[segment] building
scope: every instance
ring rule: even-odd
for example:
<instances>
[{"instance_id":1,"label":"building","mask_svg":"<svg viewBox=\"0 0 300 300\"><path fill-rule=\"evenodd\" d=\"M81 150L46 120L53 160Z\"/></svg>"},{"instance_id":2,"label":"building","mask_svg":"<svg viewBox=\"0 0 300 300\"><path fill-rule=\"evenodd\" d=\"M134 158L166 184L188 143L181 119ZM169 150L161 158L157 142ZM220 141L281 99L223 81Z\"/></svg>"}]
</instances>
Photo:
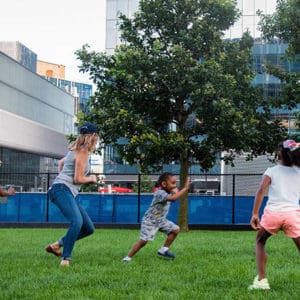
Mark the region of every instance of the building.
<instances>
[{"instance_id":1,"label":"building","mask_svg":"<svg viewBox=\"0 0 300 300\"><path fill-rule=\"evenodd\" d=\"M92 95L93 91L93 86L90 84L76 82L65 79L65 66L48 62L37 60L37 73L50 82L60 88L71 94L74 98L75 102L74 111L74 115L78 114L79 111L86 112L88 108L87 102ZM75 119L75 132L77 129L77 123Z\"/></svg>"},{"instance_id":2,"label":"building","mask_svg":"<svg viewBox=\"0 0 300 300\"><path fill-rule=\"evenodd\" d=\"M0 181L1 185L14 185L22 191L46 191L48 181L47 172L57 172L57 160L61 158L66 153L67 147L67 143L65 135L73 133L74 113L74 99L70 94L50 83L20 63L4 53L0 51L0 120L1 124L0 129L0 158L3 163L0 169ZM24 51L30 56L32 51ZM31 59L24 57L25 62ZM17 45L21 43L16 42Z\"/></svg>"},{"instance_id":3,"label":"building","mask_svg":"<svg viewBox=\"0 0 300 300\"><path fill-rule=\"evenodd\" d=\"M51 63L39 60L37 60L37 70L36 72L40 75L48 77L52 77L61 79L65 79L65 67L64 65Z\"/></svg>"},{"instance_id":4,"label":"building","mask_svg":"<svg viewBox=\"0 0 300 300\"><path fill-rule=\"evenodd\" d=\"M36 72L37 60L37 54L36 54L28 48L21 43L17 41L1 41L0 44L0 50L4 53L11 57L24 66L33 72Z\"/></svg>"},{"instance_id":5,"label":"building","mask_svg":"<svg viewBox=\"0 0 300 300\"><path fill-rule=\"evenodd\" d=\"M229 38L232 39L241 37L243 33L248 30L253 38L260 38L261 34L258 29L259 17L255 14L259 10L266 14L271 14L275 11L276 7L276 0L237 0L237 7L241 12L241 17L230 29L225 32L225 38Z\"/></svg>"},{"instance_id":6,"label":"building","mask_svg":"<svg viewBox=\"0 0 300 300\"><path fill-rule=\"evenodd\" d=\"M88 101L92 95L93 91L93 87L91 84L83 83L72 81L65 79L65 66L48 62L37 60L37 73L50 82L56 86L71 94L74 98L74 132L77 133L78 131L78 124L76 116L79 112L86 112L88 109ZM91 157L91 171L95 173L103 173L103 155L93 154Z\"/></svg>"},{"instance_id":7,"label":"building","mask_svg":"<svg viewBox=\"0 0 300 300\"><path fill-rule=\"evenodd\" d=\"M42 76L47 80L56 86L64 90L69 93L73 96L75 101L74 112L75 116L80 111L85 112L89 109L87 103L90 98L92 95L92 85L90 84L76 82L68 80L51 77ZM76 119L75 121L75 128L77 128Z\"/></svg>"},{"instance_id":8,"label":"building","mask_svg":"<svg viewBox=\"0 0 300 300\"><path fill-rule=\"evenodd\" d=\"M270 14L274 12L276 7L276 0L237 0L237 7L241 12L241 16L239 20L228 30L224 33L226 38L232 39L241 37L244 32L248 30L254 38L258 38L261 36L258 30L258 23L259 19L256 14L257 10L260 10L267 14ZM107 4L106 23L106 51L109 55L114 52L115 47L121 44L120 37L120 33L118 29L118 13L121 12L128 17L132 17L134 13L138 10L139 4L139 0L106 0Z\"/></svg>"},{"instance_id":9,"label":"building","mask_svg":"<svg viewBox=\"0 0 300 300\"><path fill-rule=\"evenodd\" d=\"M118 29L118 13L121 12L128 17L132 17L134 13L138 10L139 0L106 0L106 38L105 49L108 54L113 54L115 47L121 44L120 37L120 33Z\"/></svg>"}]
</instances>

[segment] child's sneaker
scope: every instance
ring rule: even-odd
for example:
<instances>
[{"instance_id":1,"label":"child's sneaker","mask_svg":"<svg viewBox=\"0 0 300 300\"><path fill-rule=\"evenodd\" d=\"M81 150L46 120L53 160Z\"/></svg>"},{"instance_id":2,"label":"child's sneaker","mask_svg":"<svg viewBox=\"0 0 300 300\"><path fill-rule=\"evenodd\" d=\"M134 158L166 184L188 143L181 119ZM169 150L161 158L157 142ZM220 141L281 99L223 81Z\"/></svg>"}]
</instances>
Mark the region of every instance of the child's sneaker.
<instances>
[{"instance_id":1,"label":"child's sneaker","mask_svg":"<svg viewBox=\"0 0 300 300\"><path fill-rule=\"evenodd\" d=\"M260 280L258 280L258 276L257 275L254 279L253 284L248 287L249 290L270 290L270 286L268 282L267 278L264 278Z\"/></svg>"},{"instance_id":2,"label":"child's sneaker","mask_svg":"<svg viewBox=\"0 0 300 300\"><path fill-rule=\"evenodd\" d=\"M168 251L163 252L160 250L156 253L160 256L162 256L168 258L173 259L175 258L175 254L172 253L167 250Z\"/></svg>"},{"instance_id":3,"label":"child's sneaker","mask_svg":"<svg viewBox=\"0 0 300 300\"><path fill-rule=\"evenodd\" d=\"M133 259L132 258L127 256L123 258L122 261L123 262L129 262Z\"/></svg>"}]
</instances>

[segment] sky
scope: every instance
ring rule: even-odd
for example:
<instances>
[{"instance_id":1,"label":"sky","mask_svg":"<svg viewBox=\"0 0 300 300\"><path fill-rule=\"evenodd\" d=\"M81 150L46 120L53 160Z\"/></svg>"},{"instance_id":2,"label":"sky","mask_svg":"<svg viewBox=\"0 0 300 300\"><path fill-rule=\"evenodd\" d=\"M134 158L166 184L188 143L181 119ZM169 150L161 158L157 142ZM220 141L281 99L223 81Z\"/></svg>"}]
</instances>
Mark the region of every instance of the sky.
<instances>
[{"instance_id":1,"label":"sky","mask_svg":"<svg viewBox=\"0 0 300 300\"><path fill-rule=\"evenodd\" d=\"M64 65L66 73L65 79L73 81L77 81L85 83L91 83L88 78L88 74L83 74L79 72L78 67L80 61L76 59L74 52L79 49L85 44L89 44L94 51L101 52L105 50L105 24L106 0L50 0L46 1L36 0L7 0L1 1L0 18L0 41L19 41L31 50L37 54L38 60Z\"/></svg>"}]
</instances>

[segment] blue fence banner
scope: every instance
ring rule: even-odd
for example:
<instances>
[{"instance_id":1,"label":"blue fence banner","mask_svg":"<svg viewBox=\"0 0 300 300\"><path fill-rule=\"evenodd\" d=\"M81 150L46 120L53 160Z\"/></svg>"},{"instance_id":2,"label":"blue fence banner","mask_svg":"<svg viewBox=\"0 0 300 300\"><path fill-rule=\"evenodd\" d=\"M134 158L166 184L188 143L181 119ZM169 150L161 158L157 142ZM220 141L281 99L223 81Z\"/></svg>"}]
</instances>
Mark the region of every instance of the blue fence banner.
<instances>
[{"instance_id":1,"label":"blue fence banner","mask_svg":"<svg viewBox=\"0 0 300 300\"><path fill-rule=\"evenodd\" d=\"M79 193L78 197L81 204L86 210L94 223L113 224L138 224L151 203L153 194L141 194L139 197L136 193L125 194ZM249 224L251 216L254 197L246 196L218 196L196 195L189 195L188 202L189 209L188 214L188 224L218 224L222 225L239 224ZM8 197L7 203L0 203L0 222L20 222L57 223L63 223L67 221L56 206L48 199L47 194L43 193L17 193L13 196ZM171 203L168 219L176 223L178 217L179 201ZM260 213L262 212L266 202L265 197Z\"/></svg>"}]
</instances>

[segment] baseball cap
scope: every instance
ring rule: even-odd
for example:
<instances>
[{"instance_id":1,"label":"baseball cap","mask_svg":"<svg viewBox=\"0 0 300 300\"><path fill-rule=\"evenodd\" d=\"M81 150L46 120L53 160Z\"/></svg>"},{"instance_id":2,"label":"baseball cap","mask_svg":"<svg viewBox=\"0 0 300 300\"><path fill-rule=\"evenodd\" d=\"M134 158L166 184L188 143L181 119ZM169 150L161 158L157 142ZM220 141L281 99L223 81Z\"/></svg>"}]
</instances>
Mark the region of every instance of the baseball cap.
<instances>
[{"instance_id":1,"label":"baseball cap","mask_svg":"<svg viewBox=\"0 0 300 300\"><path fill-rule=\"evenodd\" d=\"M86 123L82 125L79 130L80 134L87 134L98 133L98 130L96 125L92 123Z\"/></svg>"}]
</instances>

